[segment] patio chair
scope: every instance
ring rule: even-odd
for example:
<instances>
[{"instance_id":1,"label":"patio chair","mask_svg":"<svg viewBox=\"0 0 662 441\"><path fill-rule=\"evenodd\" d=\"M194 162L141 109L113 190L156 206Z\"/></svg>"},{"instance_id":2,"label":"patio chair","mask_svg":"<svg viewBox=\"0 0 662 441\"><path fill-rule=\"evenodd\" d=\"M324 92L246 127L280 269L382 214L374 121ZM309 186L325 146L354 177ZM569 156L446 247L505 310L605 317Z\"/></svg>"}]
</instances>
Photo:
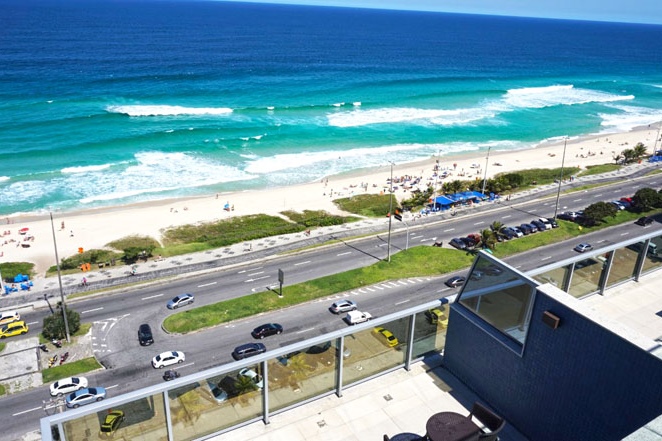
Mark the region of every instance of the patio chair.
<instances>
[{"instance_id":1,"label":"patio chair","mask_svg":"<svg viewBox=\"0 0 662 441\"><path fill-rule=\"evenodd\" d=\"M469 418L475 418L487 428L489 432L482 429L482 433L479 436L479 440L484 441L494 441L498 440L498 435L505 425L505 420L497 415L481 404L477 402L475 402L472 407L471 413L469 414Z\"/></svg>"}]
</instances>

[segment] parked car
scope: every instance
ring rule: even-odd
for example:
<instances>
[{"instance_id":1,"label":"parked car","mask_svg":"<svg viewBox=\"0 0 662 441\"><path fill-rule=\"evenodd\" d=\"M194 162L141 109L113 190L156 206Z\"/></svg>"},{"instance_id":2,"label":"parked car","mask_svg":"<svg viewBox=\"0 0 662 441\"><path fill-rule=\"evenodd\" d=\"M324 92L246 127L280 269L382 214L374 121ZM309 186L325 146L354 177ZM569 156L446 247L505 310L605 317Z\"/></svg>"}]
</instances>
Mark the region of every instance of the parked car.
<instances>
[{"instance_id":1,"label":"parked car","mask_svg":"<svg viewBox=\"0 0 662 441\"><path fill-rule=\"evenodd\" d=\"M553 225L557 222L553 222L553 219L543 218L545 217L540 217L538 220L538 221L543 223L544 224L546 229L550 229L555 228L559 226L557 224L556 227Z\"/></svg>"},{"instance_id":2,"label":"parked car","mask_svg":"<svg viewBox=\"0 0 662 441\"><path fill-rule=\"evenodd\" d=\"M425 316L427 317L431 324L436 324L444 328L448 327L448 318L441 309L437 308L429 310L425 312Z\"/></svg>"},{"instance_id":3,"label":"parked car","mask_svg":"<svg viewBox=\"0 0 662 441\"><path fill-rule=\"evenodd\" d=\"M218 384L217 384L211 380L207 380L208 385L211 393L215 400L220 403L226 401L228 397L228 393Z\"/></svg>"},{"instance_id":4,"label":"parked car","mask_svg":"<svg viewBox=\"0 0 662 441\"><path fill-rule=\"evenodd\" d=\"M23 321L15 321L2 326L0 329L0 340L8 337L15 336L27 333L30 327Z\"/></svg>"},{"instance_id":5,"label":"parked car","mask_svg":"<svg viewBox=\"0 0 662 441\"><path fill-rule=\"evenodd\" d=\"M156 356L152 359L152 366L158 369L175 364L179 364L185 361L185 354L180 351L168 351L160 354Z\"/></svg>"},{"instance_id":6,"label":"parked car","mask_svg":"<svg viewBox=\"0 0 662 441\"><path fill-rule=\"evenodd\" d=\"M111 410L105 417L103 422L100 427L99 437L112 437L123 422L125 417L123 411L119 410Z\"/></svg>"},{"instance_id":7,"label":"parked car","mask_svg":"<svg viewBox=\"0 0 662 441\"><path fill-rule=\"evenodd\" d=\"M281 334L283 332L283 328L280 324L276 323L268 323L259 326L254 329L251 334L254 338L261 339L268 336Z\"/></svg>"},{"instance_id":8,"label":"parked car","mask_svg":"<svg viewBox=\"0 0 662 441\"><path fill-rule=\"evenodd\" d=\"M264 386L263 377L252 369L245 368L240 370L237 377L242 377L249 378L252 382L258 389L262 389Z\"/></svg>"},{"instance_id":9,"label":"parked car","mask_svg":"<svg viewBox=\"0 0 662 441\"><path fill-rule=\"evenodd\" d=\"M650 225L654 222L654 218L645 216L640 218L634 223L641 226L646 226Z\"/></svg>"},{"instance_id":10,"label":"parked car","mask_svg":"<svg viewBox=\"0 0 662 441\"><path fill-rule=\"evenodd\" d=\"M0 326L14 322L20 320L20 314L16 311L3 311L5 312L0 312Z\"/></svg>"},{"instance_id":11,"label":"parked car","mask_svg":"<svg viewBox=\"0 0 662 441\"><path fill-rule=\"evenodd\" d=\"M509 228L512 228L518 238L524 236L524 234L520 228L516 226L514 226Z\"/></svg>"},{"instance_id":12,"label":"parked car","mask_svg":"<svg viewBox=\"0 0 662 441\"><path fill-rule=\"evenodd\" d=\"M50 395L55 397L56 396L60 396L74 392L80 389L86 388L88 385L88 380L84 377L68 377L59 380L54 383L50 385Z\"/></svg>"},{"instance_id":13,"label":"parked car","mask_svg":"<svg viewBox=\"0 0 662 441\"><path fill-rule=\"evenodd\" d=\"M337 314L344 312L353 311L357 309L357 304L350 300L339 300L341 301L334 302L329 309L332 313Z\"/></svg>"},{"instance_id":14,"label":"parked car","mask_svg":"<svg viewBox=\"0 0 662 441\"><path fill-rule=\"evenodd\" d=\"M501 232L508 240L515 238L519 237L518 236L517 232L511 227L506 227L502 229Z\"/></svg>"},{"instance_id":15,"label":"parked car","mask_svg":"<svg viewBox=\"0 0 662 441\"><path fill-rule=\"evenodd\" d=\"M463 238L459 238L465 243L466 247L467 248L473 248L476 246L478 242L472 237L461 237Z\"/></svg>"},{"instance_id":16,"label":"parked car","mask_svg":"<svg viewBox=\"0 0 662 441\"><path fill-rule=\"evenodd\" d=\"M377 327L373 329L373 334L384 344L389 347L396 347L399 343L398 339L388 330L382 327Z\"/></svg>"},{"instance_id":17,"label":"parked car","mask_svg":"<svg viewBox=\"0 0 662 441\"><path fill-rule=\"evenodd\" d=\"M529 223L532 225L536 227L538 231L544 231L551 228L551 224L546 224L541 221L537 220L533 220ZM549 225L549 228L548 227L547 225Z\"/></svg>"},{"instance_id":18,"label":"parked car","mask_svg":"<svg viewBox=\"0 0 662 441\"><path fill-rule=\"evenodd\" d=\"M353 325L365 322L372 319L372 315L368 312L354 311L349 311L343 320L349 325Z\"/></svg>"},{"instance_id":19,"label":"parked car","mask_svg":"<svg viewBox=\"0 0 662 441\"><path fill-rule=\"evenodd\" d=\"M462 286L465 282L466 278L462 276L454 276L445 281L445 283L448 287L455 288Z\"/></svg>"},{"instance_id":20,"label":"parked car","mask_svg":"<svg viewBox=\"0 0 662 441\"><path fill-rule=\"evenodd\" d=\"M534 227L528 224L524 223L519 226L519 228L523 233L524 235L528 235L534 232L533 229Z\"/></svg>"},{"instance_id":21,"label":"parked car","mask_svg":"<svg viewBox=\"0 0 662 441\"><path fill-rule=\"evenodd\" d=\"M576 251L582 253L590 250L593 249L592 245L587 243L580 243L573 249Z\"/></svg>"},{"instance_id":22,"label":"parked car","mask_svg":"<svg viewBox=\"0 0 662 441\"><path fill-rule=\"evenodd\" d=\"M176 309L182 306L194 303L194 296L191 294L185 293L187 294L182 294L177 296L168 302L167 307L169 309Z\"/></svg>"},{"instance_id":23,"label":"parked car","mask_svg":"<svg viewBox=\"0 0 662 441\"><path fill-rule=\"evenodd\" d=\"M618 210L625 210L625 205L619 201L611 201L610 203L615 206Z\"/></svg>"},{"instance_id":24,"label":"parked car","mask_svg":"<svg viewBox=\"0 0 662 441\"><path fill-rule=\"evenodd\" d=\"M248 343L236 347L232 353L232 357L236 360L239 360L260 354L266 352L266 347L261 343Z\"/></svg>"},{"instance_id":25,"label":"parked car","mask_svg":"<svg viewBox=\"0 0 662 441\"><path fill-rule=\"evenodd\" d=\"M154 343L153 336L151 328L148 324L140 324L138 331L138 337L140 346L145 346L150 345Z\"/></svg>"},{"instance_id":26,"label":"parked car","mask_svg":"<svg viewBox=\"0 0 662 441\"><path fill-rule=\"evenodd\" d=\"M557 219L567 220L575 222L576 221L581 218L582 214L583 213L571 211L566 211L568 212L564 212L557 215Z\"/></svg>"},{"instance_id":27,"label":"parked car","mask_svg":"<svg viewBox=\"0 0 662 441\"><path fill-rule=\"evenodd\" d=\"M68 408L77 408L80 406L103 400L106 396L106 389L99 387L92 388L87 388L81 389L68 395L65 401Z\"/></svg>"},{"instance_id":28,"label":"parked car","mask_svg":"<svg viewBox=\"0 0 662 441\"><path fill-rule=\"evenodd\" d=\"M460 250L466 250L467 246L465 242L460 238L454 238L450 240L449 244L454 247Z\"/></svg>"}]
</instances>

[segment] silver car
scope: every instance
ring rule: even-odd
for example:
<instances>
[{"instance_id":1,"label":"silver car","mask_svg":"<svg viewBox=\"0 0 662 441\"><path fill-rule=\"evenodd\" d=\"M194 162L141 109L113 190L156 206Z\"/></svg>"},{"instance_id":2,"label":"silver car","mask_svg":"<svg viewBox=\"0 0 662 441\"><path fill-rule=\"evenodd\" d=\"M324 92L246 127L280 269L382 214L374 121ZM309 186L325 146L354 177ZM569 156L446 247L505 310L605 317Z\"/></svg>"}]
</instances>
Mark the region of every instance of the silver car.
<instances>
[{"instance_id":1,"label":"silver car","mask_svg":"<svg viewBox=\"0 0 662 441\"><path fill-rule=\"evenodd\" d=\"M329 309L332 313L337 314L357 310L357 304L350 300L342 300L332 304Z\"/></svg>"},{"instance_id":2,"label":"silver car","mask_svg":"<svg viewBox=\"0 0 662 441\"><path fill-rule=\"evenodd\" d=\"M176 309L182 306L194 303L194 296L191 294L185 293L187 294L182 294L177 296L168 302L167 307L169 309Z\"/></svg>"}]
</instances>

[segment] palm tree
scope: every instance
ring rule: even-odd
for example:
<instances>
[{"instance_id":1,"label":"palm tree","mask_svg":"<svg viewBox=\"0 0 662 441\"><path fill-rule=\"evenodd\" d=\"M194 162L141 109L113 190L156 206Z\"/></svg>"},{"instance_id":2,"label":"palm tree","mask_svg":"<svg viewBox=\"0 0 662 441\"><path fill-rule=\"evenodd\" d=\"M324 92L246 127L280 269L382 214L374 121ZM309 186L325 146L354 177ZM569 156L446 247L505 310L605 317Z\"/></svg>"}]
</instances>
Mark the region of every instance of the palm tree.
<instances>
[{"instance_id":1,"label":"palm tree","mask_svg":"<svg viewBox=\"0 0 662 441\"><path fill-rule=\"evenodd\" d=\"M452 193L457 193L461 191L464 187L464 185L462 181L459 180L455 180L451 182L449 186Z\"/></svg>"},{"instance_id":2,"label":"palm tree","mask_svg":"<svg viewBox=\"0 0 662 441\"><path fill-rule=\"evenodd\" d=\"M635 158L639 159L644 156L646 155L646 151L647 149L645 145L643 143L639 142L635 147L633 151Z\"/></svg>"},{"instance_id":3,"label":"palm tree","mask_svg":"<svg viewBox=\"0 0 662 441\"><path fill-rule=\"evenodd\" d=\"M503 230L506 226L503 223L498 221L494 221L490 226L490 228L497 238L505 238L505 233L504 235Z\"/></svg>"},{"instance_id":4,"label":"palm tree","mask_svg":"<svg viewBox=\"0 0 662 441\"><path fill-rule=\"evenodd\" d=\"M483 248L488 248L492 250L494 249L497 241L496 237L496 233L490 229L485 229L480 232L481 238L481 244Z\"/></svg>"}]
</instances>

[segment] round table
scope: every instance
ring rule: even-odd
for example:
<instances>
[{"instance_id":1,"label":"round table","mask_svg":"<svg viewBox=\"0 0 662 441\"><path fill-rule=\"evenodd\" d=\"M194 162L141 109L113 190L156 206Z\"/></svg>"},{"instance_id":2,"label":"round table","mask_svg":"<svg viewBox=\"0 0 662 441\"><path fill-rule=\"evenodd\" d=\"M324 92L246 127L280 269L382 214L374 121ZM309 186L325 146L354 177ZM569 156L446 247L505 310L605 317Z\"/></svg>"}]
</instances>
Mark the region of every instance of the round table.
<instances>
[{"instance_id":1,"label":"round table","mask_svg":"<svg viewBox=\"0 0 662 441\"><path fill-rule=\"evenodd\" d=\"M466 441L477 440L480 433L480 428L475 424L467 416L453 412L443 412L432 415L429 419L426 424L427 437L432 441Z\"/></svg>"}]
</instances>

